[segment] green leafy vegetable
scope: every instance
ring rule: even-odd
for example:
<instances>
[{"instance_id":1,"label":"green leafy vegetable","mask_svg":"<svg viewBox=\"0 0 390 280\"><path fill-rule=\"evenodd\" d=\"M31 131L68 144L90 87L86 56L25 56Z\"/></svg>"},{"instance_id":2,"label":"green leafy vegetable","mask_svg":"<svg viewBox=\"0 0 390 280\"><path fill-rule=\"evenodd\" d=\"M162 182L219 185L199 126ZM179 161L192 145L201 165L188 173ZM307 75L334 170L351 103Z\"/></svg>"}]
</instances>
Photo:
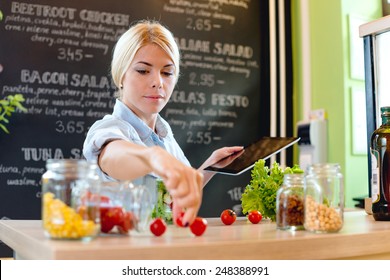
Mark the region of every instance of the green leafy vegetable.
<instances>
[{"instance_id":1,"label":"green leafy vegetable","mask_svg":"<svg viewBox=\"0 0 390 280\"><path fill-rule=\"evenodd\" d=\"M170 195L166 189L166 188L162 180L159 179L155 182L157 182L157 203L154 208L152 212L152 217L153 219L157 218L161 218L162 219L167 223L169 224L173 222L171 207L172 200Z\"/></svg>"},{"instance_id":2,"label":"green leafy vegetable","mask_svg":"<svg viewBox=\"0 0 390 280\"><path fill-rule=\"evenodd\" d=\"M302 171L297 164L292 167L287 167L283 170L276 161L272 166L270 170L269 166L265 166L265 160L258 160L255 164L251 172L251 180L249 185L247 185L241 199L243 212L245 214L253 210L259 210L265 218L269 218L274 222L276 219L276 193L282 183L284 178L284 174L303 173L303 169Z\"/></svg>"},{"instance_id":3,"label":"green leafy vegetable","mask_svg":"<svg viewBox=\"0 0 390 280\"><path fill-rule=\"evenodd\" d=\"M0 127L4 132L9 133L9 131L6 126L9 122L8 118L18 109L26 113L27 109L23 107L22 102L26 101L25 100L22 94L16 94L14 95L10 95L5 97L4 99L0 100Z\"/></svg>"}]
</instances>

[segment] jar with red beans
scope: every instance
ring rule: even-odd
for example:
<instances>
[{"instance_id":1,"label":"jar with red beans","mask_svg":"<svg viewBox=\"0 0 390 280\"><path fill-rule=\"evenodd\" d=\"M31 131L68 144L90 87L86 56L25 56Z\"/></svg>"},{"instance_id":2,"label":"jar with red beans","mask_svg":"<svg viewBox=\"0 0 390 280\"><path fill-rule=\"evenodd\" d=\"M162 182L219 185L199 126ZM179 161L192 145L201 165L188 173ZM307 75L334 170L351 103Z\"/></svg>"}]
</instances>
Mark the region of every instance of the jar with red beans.
<instances>
[{"instance_id":1,"label":"jar with red beans","mask_svg":"<svg viewBox=\"0 0 390 280\"><path fill-rule=\"evenodd\" d=\"M285 174L283 182L277 193L276 208L276 224L278 229L285 230L299 230L304 229L303 225L304 221L304 174L302 173L300 174Z\"/></svg>"}]
</instances>

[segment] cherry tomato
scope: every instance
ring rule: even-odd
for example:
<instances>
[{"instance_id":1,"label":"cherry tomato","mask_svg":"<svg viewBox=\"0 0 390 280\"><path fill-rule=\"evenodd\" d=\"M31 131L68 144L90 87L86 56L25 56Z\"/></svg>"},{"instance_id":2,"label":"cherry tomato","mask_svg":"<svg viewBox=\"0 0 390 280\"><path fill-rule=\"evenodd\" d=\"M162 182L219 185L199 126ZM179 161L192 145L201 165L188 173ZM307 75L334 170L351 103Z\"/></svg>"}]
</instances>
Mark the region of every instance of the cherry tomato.
<instances>
[{"instance_id":1,"label":"cherry tomato","mask_svg":"<svg viewBox=\"0 0 390 280\"><path fill-rule=\"evenodd\" d=\"M126 234L130 231L129 230L133 229L134 225L133 216L132 212L126 211L128 212L124 212L123 217L123 221L119 224L117 225L118 231L122 234Z\"/></svg>"},{"instance_id":2,"label":"cherry tomato","mask_svg":"<svg viewBox=\"0 0 390 280\"><path fill-rule=\"evenodd\" d=\"M160 236L165 232L167 227L166 224L163 219L159 218L156 218L150 225L150 231L156 236Z\"/></svg>"},{"instance_id":3,"label":"cherry tomato","mask_svg":"<svg viewBox=\"0 0 390 280\"><path fill-rule=\"evenodd\" d=\"M197 236L201 236L205 231L207 228L207 220L201 217L197 217L194 222L190 225L190 228L191 232Z\"/></svg>"},{"instance_id":4,"label":"cherry tomato","mask_svg":"<svg viewBox=\"0 0 390 280\"><path fill-rule=\"evenodd\" d=\"M105 233L109 233L113 228L115 225L112 220L108 217L104 215L102 216L101 217L101 232Z\"/></svg>"},{"instance_id":5,"label":"cherry tomato","mask_svg":"<svg viewBox=\"0 0 390 280\"><path fill-rule=\"evenodd\" d=\"M222 222L226 225L230 225L234 223L236 220L236 214L233 210L229 209L227 209L222 212L220 217Z\"/></svg>"},{"instance_id":6,"label":"cherry tomato","mask_svg":"<svg viewBox=\"0 0 390 280\"><path fill-rule=\"evenodd\" d=\"M107 233L111 231L113 227L122 223L124 218L124 213L122 207L117 206L105 207L104 208L101 204L100 209L101 230L101 231L105 233Z\"/></svg>"},{"instance_id":7,"label":"cherry tomato","mask_svg":"<svg viewBox=\"0 0 390 280\"><path fill-rule=\"evenodd\" d=\"M258 211L256 210L252 210L248 215L248 217L249 221L253 224L255 224L259 223L262 219L262 214Z\"/></svg>"},{"instance_id":8,"label":"cherry tomato","mask_svg":"<svg viewBox=\"0 0 390 280\"><path fill-rule=\"evenodd\" d=\"M181 212L178 217L176 217L175 221L176 225L180 227L184 227L183 222L183 218L185 213L183 212Z\"/></svg>"}]
</instances>

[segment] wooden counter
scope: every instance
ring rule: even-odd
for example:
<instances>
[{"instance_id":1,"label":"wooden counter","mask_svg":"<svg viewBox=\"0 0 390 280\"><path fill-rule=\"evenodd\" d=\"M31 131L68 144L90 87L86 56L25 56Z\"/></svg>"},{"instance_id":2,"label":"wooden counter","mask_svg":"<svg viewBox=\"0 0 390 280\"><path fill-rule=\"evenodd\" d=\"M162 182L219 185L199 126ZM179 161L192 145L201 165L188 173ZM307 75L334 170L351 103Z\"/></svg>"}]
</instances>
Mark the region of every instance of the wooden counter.
<instances>
[{"instance_id":1,"label":"wooden counter","mask_svg":"<svg viewBox=\"0 0 390 280\"><path fill-rule=\"evenodd\" d=\"M45 237L41 225L41 221L23 220L0 220L0 239L14 250L16 258L27 259L157 259L263 259L271 260L302 259L390 259L390 222L376 222L372 217L361 210L346 212L344 227L339 233L325 234L316 234L305 231L292 232L276 230L276 224L266 220L256 225L251 224L244 218L239 218L232 226L224 226L218 218L207 219L209 223L208 228L204 235L200 237L193 236L188 228L178 228L170 225L162 237L155 237L146 233L128 236L101 236L87 243L79 241L65 241L51 240Z\"/></svg>"}]
</instances>

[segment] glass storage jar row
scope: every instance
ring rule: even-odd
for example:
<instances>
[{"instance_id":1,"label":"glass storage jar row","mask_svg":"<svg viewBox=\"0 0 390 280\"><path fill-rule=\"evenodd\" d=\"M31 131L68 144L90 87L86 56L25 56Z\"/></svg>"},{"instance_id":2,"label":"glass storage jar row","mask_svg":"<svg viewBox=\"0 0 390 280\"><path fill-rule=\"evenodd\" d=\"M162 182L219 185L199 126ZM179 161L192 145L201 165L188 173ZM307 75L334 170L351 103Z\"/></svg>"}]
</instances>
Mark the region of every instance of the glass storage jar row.
<instances>
[{"instance_id":1,"label":"glass storage jar row","mask_svg":"<svg viewBox=\"0 0 390 280\"><path fill-rule=\"evenodd\" d=\"M89 240L95 237L100 233L110 233L127 234L130 230L143 231L148 224L153 206L150 201L149 193L144 186L135 186L130 182L126 181L110 182L101 182L97 172L97 164L88 162L84 160L60 159L49 159L46 164L47 171L42 175L42 221L46 236L55 239L78 239Z\"/></svg>"},{"instance_id":2,"label":"glass storage jar row","mask_svg":"<svg viewBox=\"0 0 390 280\"><path fill-rule=\"evenodd\" d=\"M276 203L277 209L276 223L278 229L287 230L298 230L303 229L314 232L337 232L343 227L344 198L343 177L341 173L339 164L334 164L326 163L324 164L314 164L308 167L306 174L285 174L283 184L278 190Z\"/></svg>"}]
</instances>

